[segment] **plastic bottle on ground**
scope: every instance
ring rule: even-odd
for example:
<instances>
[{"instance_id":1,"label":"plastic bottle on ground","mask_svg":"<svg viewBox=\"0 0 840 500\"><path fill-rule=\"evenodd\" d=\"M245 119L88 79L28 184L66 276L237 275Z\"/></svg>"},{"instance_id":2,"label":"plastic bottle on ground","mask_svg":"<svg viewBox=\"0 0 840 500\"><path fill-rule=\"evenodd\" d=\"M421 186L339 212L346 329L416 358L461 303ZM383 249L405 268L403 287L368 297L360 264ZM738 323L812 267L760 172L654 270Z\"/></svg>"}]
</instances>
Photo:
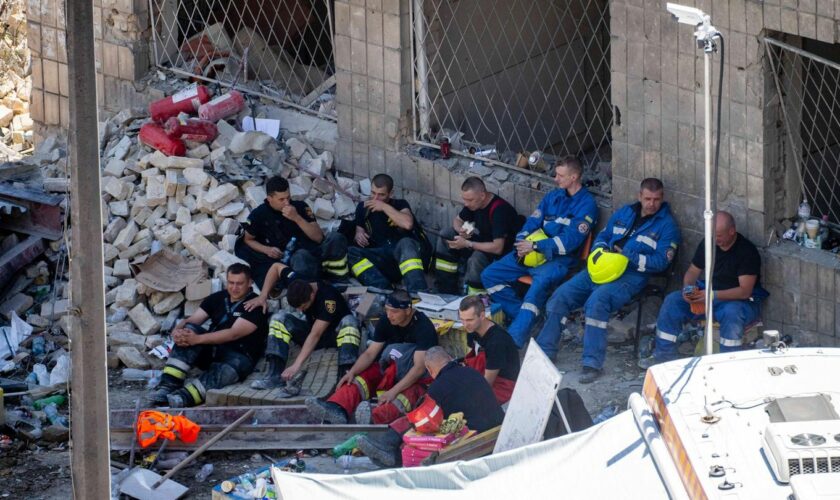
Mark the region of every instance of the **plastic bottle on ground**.
<instances>
[{"instance_id":1,"label":"plastic bottle on ground","mask_svg":"<svg viewBox=\"0 0 840 500\"><path fill-rule=\"evenodd\" d=\"M196 480L201 482L206 481L209 476L213 473L214 467L212 463L205 463L201 468L195 476Z\"/></svg>"},{"instance_id":2,"label":"plastic bottle on ground","mask_svg":"<svg viewBox=\"0 0 840 500\"><path fill-rule=\"evenodd\" d=\"M68 426L68 422L65 416L59 414L56 405L53 403L44 406L44 411L47 417L51 424L66 427Z\"/></svg>"}]
</instances>

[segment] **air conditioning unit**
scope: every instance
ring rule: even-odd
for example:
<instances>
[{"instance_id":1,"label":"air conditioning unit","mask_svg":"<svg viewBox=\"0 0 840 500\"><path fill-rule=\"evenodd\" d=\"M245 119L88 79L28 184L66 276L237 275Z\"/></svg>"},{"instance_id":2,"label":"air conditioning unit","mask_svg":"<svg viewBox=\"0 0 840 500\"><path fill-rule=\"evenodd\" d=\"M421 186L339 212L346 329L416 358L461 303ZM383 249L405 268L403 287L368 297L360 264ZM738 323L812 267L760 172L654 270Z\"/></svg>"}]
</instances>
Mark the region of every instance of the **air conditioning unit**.
<instances>
[{"instance_id":1,"label":"air conditioning unit","mask_svg":"<svg viewBox=\"0 0 840 500\"><path fill-rule=\"evenodd\" d=\"M792 476L800 474L840 473L840 420L819 420L817 421L781 422L769 424L764 434L764 452L770 462L777 480L783 483L789 483Z\"/></svg>"}]
</instances>

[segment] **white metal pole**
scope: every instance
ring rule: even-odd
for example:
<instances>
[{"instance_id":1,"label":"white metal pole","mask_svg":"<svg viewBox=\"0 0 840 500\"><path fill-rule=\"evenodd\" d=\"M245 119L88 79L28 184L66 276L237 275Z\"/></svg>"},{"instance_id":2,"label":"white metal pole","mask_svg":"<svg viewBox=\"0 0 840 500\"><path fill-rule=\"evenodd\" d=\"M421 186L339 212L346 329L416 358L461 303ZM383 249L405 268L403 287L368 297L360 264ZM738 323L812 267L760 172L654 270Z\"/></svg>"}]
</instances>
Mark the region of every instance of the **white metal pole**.
<instances>
[{"instance_id":1,"label":"white metal pole","mask_svg":"<svg viewBox=\"0 0 840 500\"><path fill-rule=\"evenodd\" d=\"M426 37L424 6L424 0L413 0L414 14L414 23L417 78L419 87L417 95L420 126L420 136L425 140L430 138L430 102L428 88L428 63L425 45Z\"/></svg>"},{"instance_id":2,"label":"white metal pole","mask_svg":"<svg viewBox=\"0 0 840 500\"><path fill-rule=\"evenodd\" d=\"M712 261L714 248L712 244L714 232L714 215L712 211L712 108L711 81L711 63L712 51L707 49L704 53L704 92L705 126L705 200L704 222L705 276L706 295L705 299L706 307L706 332L705 336L706 354L713 354L713 317L712 290Z\"/></svg>"}]
</instances>

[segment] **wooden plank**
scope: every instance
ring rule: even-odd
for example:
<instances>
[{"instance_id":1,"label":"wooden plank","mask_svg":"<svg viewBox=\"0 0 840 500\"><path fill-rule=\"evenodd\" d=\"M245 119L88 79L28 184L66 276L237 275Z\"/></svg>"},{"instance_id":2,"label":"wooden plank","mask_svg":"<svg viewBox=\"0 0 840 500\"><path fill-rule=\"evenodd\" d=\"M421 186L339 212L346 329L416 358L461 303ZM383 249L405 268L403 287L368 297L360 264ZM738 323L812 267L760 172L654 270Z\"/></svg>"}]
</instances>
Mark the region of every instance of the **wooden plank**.
<instances>
[{"instance_id":1,"label":"wooden plank","mask_svg":"<svg viewBox=\"0 0 840 500\"><path fill-rule=\"evenodd\" d=\"M302 98L299 104L304 107L309 107L313 103L327 90L332 87L336 85L336 78L334 74L324 81L317 87L311 92Z\"/></svg>"},{"instance_id":2,"label":"wooden plank","mask_svg":"<svg viewBox=\"0 0 840 500\"><path fill-rule=\"evenodd\" d=\"M434 453L423 461L423 465L429 465L460 460L467 460L481 457L492 453L494 447L500 431L501 425L462 441L445 449L438 453Z\"/></svg>"}]
</instances>

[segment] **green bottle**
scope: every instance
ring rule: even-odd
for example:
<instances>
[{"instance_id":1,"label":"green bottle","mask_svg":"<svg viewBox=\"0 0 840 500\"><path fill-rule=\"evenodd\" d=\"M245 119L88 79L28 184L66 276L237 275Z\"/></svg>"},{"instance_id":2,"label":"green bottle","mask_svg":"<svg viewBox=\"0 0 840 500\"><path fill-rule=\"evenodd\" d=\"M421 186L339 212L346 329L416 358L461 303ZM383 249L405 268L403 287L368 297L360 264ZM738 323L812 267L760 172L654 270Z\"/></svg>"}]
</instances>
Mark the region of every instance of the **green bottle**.
<instances>
[{"instance_id":1,"label":"green bottle","mask_svg":"<svg viewBox=\"0 0 840 500\"><path fill-rule=\"evenodd\" d=\"M56 395L34 401L33 406L36 410L41 410L45 407L50 404L55 404L57 408L67 402L67 398L64 394Z\"/></svg>"},{"instance_id":2,"label":"green bottle","mask_svg":"<svg viewBox=\"0 0 840 500\"><path fill-rule=\"evenodd\" d=\"M332 455L335 457L339 457L346 454L352 453L353 449L357 448L357 439L360 437L365 435L365 433L359 433L354 435L349 438L344 442L338 445L332 449Z\"/></svg>"}]
</instances>

